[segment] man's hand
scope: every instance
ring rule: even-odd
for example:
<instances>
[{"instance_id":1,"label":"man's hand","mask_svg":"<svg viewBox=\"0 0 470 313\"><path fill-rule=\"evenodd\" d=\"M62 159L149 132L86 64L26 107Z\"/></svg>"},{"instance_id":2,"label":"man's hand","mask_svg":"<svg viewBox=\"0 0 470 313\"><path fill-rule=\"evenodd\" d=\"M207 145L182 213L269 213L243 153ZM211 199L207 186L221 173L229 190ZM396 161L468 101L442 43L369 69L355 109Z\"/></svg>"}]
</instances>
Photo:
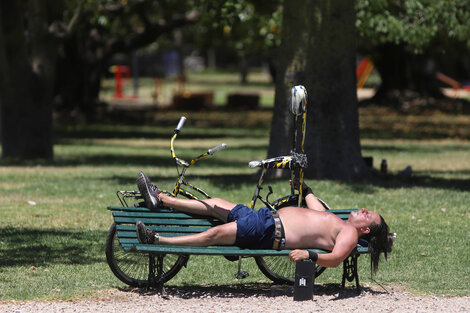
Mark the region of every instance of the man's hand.
<instances>
[{"instance_id":1,"label":"man's hand","mask_svg":"<svg viewBox=\"0 0 470 313\"><path fill-rule=\"evenodd\" d=\"M309 258L309 254L308 251L297 249L296 250L292 250L289 254L289 257L292 262L295 262L307 259Z\"/></svg>"}]
</instances>

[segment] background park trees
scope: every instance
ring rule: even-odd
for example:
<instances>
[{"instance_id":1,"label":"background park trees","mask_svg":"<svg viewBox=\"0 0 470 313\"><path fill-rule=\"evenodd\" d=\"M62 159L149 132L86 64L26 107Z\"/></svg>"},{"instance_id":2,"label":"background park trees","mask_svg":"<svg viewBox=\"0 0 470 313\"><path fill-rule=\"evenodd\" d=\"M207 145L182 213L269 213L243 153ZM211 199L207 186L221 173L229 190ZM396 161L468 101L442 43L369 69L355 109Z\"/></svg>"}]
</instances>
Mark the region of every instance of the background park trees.
<instances>
[{"instance_id":1,"label":"background park trees","mask_svg":"<svg viewBox=\"0 0 470 313\"><path fill-rule=\"evenodd\" d=\"M354 42L349 39L356 34L358 51L371 57L382 77L382 83L377 96L390 94L390 90L412 89L423 93L438 90L431 85L430 65L453 67L446 56L458 50L468 51L470 1L409 0L377 1L357 0L353 7L346 1L332 0L320 5L312 2L252 1L214 1L210 0L190 1L83 1L73 0L43 3L38 0L5 2L0 3L0 100L2 124L2 152L4 157L31 158L52 158L52 111L80 112L90 119L99 102L100 79L107 70L109 60L118 53L128 53L165 38L170 43L177 28L187 43L203 51L218 46L231 51L236 50L241 64L241 72L246 74L246 60L250 54L261 55L271 62L273 68L279 71L272 131L286 131L284 145L270 145L269 154L286 153L290 146L290 120L284 116L288 84L305 83L310 93L309 110L312 117L309 127L309 154L318 154L321 145L330 157L317 156L308 172L313 177L342 177L367 175L361 162L357 130L357 113L354 78ZM291 29L289 34L283 32L283 40L299 49L279 53L280 34L285 28ZM312 23L304 21L306 27L292 29L291 20L306 15L310 10ZM330 136L320 141L319 127L329 131ZM466 76L470 72L460 65L457 78ZM339 32L325 28L327 22L343 31ZM299 57L298 53L304 53L304 63L296 63ZM283 4L286 12L281 23ZM341 175L337 170L339 166L344 168ZM345 5L344 10L333 9ZM336 21L340 15L345 21ZM344 42L337 42L338 38L344 38Z\"/></svg>"},{"instance_id":2,"label":"background park trees","mask_svg":"<svg viewBox=\"0 0 470 313\"><path fill-rule=\"evenodd\" d=\"M459 80L468 80L470 76L470 63L468 57L470 42L470 4L469 0L459 1L418 0L390 1L380 0L376 1L358 0L356 4L356 23L358 42L358 51L372 58L381 77L381 85L373 101L380 103L392 104L405 90L411 90L422 96L443 97L435 77L436 71L443 71Z\"/></svg>"},{"instance_id":3,"label":"background park trees","mask_svg":"<svg viewBox=\"0 0 470 313\"><path fill-rule=\"evenodd\" d=\"M135 1L112 3L105 1L51 1L46 3L36 0L29 1L3 1L0 5L0 63L3 74L0 81L2 140L2 156L24 159L44 158L49 159L53 157L52 140L52 109L73 111L78 109L91 119L97 105L101 78L105 70L107 61L117 52L129 52L152 43L161 35L193 22L195 16L194 5L188 1Z\"/></svg>"}]
</instances>

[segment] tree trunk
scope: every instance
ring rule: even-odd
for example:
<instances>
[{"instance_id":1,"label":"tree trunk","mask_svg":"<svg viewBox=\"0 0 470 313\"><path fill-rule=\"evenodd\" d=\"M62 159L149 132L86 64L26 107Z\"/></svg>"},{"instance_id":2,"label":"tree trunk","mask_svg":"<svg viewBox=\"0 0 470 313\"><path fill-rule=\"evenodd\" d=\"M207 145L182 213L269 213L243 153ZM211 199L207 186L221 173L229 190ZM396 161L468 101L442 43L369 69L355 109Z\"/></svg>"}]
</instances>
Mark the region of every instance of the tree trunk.
<instances>
[{"instance_id":1,"label":"tree trunk","mask_svg":"<svg viewBox=\"0 0 470 313\"><path fill-rule=\"evenodd\" d=\"M238 59L240 75L240 84L245 85L247 84L248 80L247 81L248 73L248 61L247 56L245 52L239 52L238 55Z\"/></svg>"},{"instance_id":2,"label":"tree trunk","mask_svg":"<svg viewBox=\"0 0 470 313\"><path fill-rule=\"evenodd\" d=\"M391 98L400 96L398 95L406 90L411 90L417 92L424 97L428 96L438 98L443 98L444 96L440 90L438 81L435 76L437 69L436 61L434 57L429 54L416 55L406 51L405 47L398 45L387 44L378 47L374 59L375 66L380 75L382 82L372 102L387 103L393 102Z\"/></svg>"},{"instance_id":3,"label":"tree trunk","mask_svg":"<svg viewBox=\"0 0 470 313\"><path fill-rule=\"evenodd\" d=\"M55 104L58 112L62 114L68 115L73 111L78 112L85 117L87 121L91 121L95 116L96 111L99 98L99 91L101 87L101 76L105 73L102 68L101 63L101 59L98 63L69 54L68 57L60 59L57 65L57 75L55 85L55 91L58 96Z\"/></svg>"},{"instance_id":4,"label":"tree trunk","mask_svg":"<svg viewBox=\"0 0 470 313\"><path fill-rule=\"evenodd\" d=\"M369 172L361 156L359 134L355 68L355 14L353 1L344 0L310 1L291 1L285 2L282 28L280 53L282 57L276 81L275 104L268 153L269 157L288 154L292 146L293 119L288 106L291 86L304 85L308 91L307 114L307 128L305 147L309 165L305 173L307 178L352 179L367 176Z\"/></svg>"},{"instance_id":5,"label":"tree trunk","mask_svg":"<svg viewBox=\"0 0 470 313\"><path fill-rule=\"evenodd\" d=\"M7 81L2 81L1 95L2 99L1 123L2 127L2 156L15 158L26 159L42 158L53 159L52 124L52 83L54 78L55 62L57 47L55 40L49 32L50 20L54 18L53 10L57 10L55 3L43 4L38 1L30 1L24 8L18 1L2 1L0 5L0 15L2 19L2 25L1 30L5 39L5 52L2 67L8 77ZM28 25L29 41L24 37L25 29L23 24L26 12L28 16Z\"/></svg>"},{"instance_id":6,"label":"tree trunk","mask_svg":"<svg viewBox=\"0 0 470 313\"><path fill-rule=\"evenodd\" d=\"M2 109L3 105L2 104L5 99L5 92L7 85L8 80L7 69L7 63L5 47L6 47L5 41L5 37L3 33L3 8L0 2L0 70L0 85L0 140L2 133Z\"/></svg>"}]
</instances>

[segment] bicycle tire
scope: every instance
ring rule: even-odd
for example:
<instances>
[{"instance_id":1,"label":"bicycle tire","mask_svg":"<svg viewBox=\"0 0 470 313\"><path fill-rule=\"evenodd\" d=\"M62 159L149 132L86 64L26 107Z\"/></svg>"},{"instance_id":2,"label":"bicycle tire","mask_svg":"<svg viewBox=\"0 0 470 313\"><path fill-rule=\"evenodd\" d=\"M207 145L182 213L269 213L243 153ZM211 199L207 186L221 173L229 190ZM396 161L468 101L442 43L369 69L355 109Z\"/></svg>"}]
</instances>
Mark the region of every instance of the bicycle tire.
<instances>
[{"instance_id":1,"label":"bicycle tire","mask_svg":"<svg viewBox=\"0 0 470 313\"><path fill-rule=\"evenodd\" d=\"M295 278L295 263L290 261L289 256L259 256L255 258L257 265L263 274L268 278L274 282L280 284L294 284ZM322 266L315 265L315 278L319 276L323 273L326 268Z\"/></svg>"},{"instance_id":2,"label":"bicycle tire","mask_svg":"<svg viewBox=\"0 0 470 313\"><path fill-rule=\"evenodd\" d=\"M149 254L124 251L117 238L116 224L113 223L108 232L106 239L106 256L108 265L115 276L124 283L132 287L148 287L149 283L148 279L149 269ZM163 260L163 272L162 283L168 281L175 276L186 263L189 258L189 255L180 255L166 254Z\"/></svg>"}]
</instances>

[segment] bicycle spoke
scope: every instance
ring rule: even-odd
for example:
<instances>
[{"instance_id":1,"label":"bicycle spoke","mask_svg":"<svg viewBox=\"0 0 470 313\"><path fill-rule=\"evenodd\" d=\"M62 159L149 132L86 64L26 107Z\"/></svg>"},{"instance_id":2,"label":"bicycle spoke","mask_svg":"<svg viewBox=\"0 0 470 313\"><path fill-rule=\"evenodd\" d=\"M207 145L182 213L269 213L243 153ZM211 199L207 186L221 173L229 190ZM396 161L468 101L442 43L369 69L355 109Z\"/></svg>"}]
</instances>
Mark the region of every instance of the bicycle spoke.
<instances>
[{"instance_id":1,"label":"bicycle spoke","mask_svg":"<svg viewBox=\"0 0 470 313\"><path fill-rule=\"evenodd\" d=\"M272 257L266 256L255 259L260 269L267 277L276 282L283 283L293 283L295 275L295 267L288 257Z\"/></svg>"}]
</instances>

